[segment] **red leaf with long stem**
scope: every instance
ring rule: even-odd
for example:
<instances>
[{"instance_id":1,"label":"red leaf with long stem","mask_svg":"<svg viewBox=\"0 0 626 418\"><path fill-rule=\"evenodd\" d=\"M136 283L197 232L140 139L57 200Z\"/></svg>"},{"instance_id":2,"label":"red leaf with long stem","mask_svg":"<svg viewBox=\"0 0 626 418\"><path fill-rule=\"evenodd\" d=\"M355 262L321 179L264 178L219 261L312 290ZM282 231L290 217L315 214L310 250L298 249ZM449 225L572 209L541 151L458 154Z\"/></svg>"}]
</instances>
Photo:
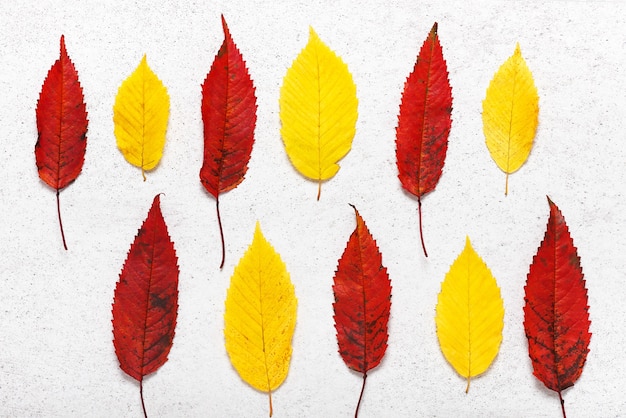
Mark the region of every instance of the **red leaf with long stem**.
<instances>
[{"instance_id":1,"label":"red leaf with long stem","mask_svg":"<svg viewBox=\"0 0 626 418\"><path fill-rule=\"evenodd\" d=\"M400 181L404 189L417 197L421 245L426 257L427 253L422 228L421 197L434 189L441 175L447 150L448 138L451 126L452 96L447 67L437 33L437 23L435 23L421 48L413 71L408 77L404 87L396 131L396 155Z\"/></svg>"},{"instance_id":2,"label":"red leaf with long stem","mask_svg":"<svg viewBox=\"0 0 626 418\"><path fill-rule=\"evenodd\" d=\"M144 416L147 416L143 396L143 377L155 371L165 363L173 342L178 306L178 283L179 271L176 254L160 209L160 196L156 195L148 215L131 246L116 286L112 309L114 345L121 369L130 376L139 381L141 402Z\"/></svg>"},{"instance_id":3,"label":"red leaf with long stem","mask_svg":"<svg viewBox=\"0 0 626 418\"><path fill-rule=\"evenodd\" d=\"M333 291L335 296L334 317L340 354L349 368L363 374L363 382L354 417L358 416L359 407L363 396L368 371L377 366L383 358L387 347L389 318L391 301L391 285L386 269L382 264L382 257L376 243L354 205L357 224L339 261L334 280Z\"/></svg>"},{"instance_id":4,"label":"red leaf with long stem","mask_svg":"<svg viewBox=\"0 0 626 418\"><path fill-rule=\"evenodd\" d=\"M67 247L62 224L59 197L60 191L76 179L82 169L86 147L86 135L88 122L82 89L74 66L67 53L64 41L64 35L60 38L60 58L52 65L43 84L37 104L36 111L38 138L35 147L36 163L40 179L56 190L57 211L63 244L66 251Z\"/></svg>"},{"instance_id":5,"label":"red leaf with long stem","mask_svg":"<svg viewBox=\"0 0 626 418\"><path fill-rule=\"evenodd\" d=\"M579 257L562 214L556 205L548 198L550 214L544 238L530 267L525 288L524 325L528 343L529 355L531 359L535 376L548 388L557 392L561 403L563 417L566 417L562 391L572 386L581 375L586 358L591 335L589 331L588 298Z\"/></svg>"},{"instance_id":6,"label":"red leaf with long stem","mask_svg":"<svg viewBox=\"0 0 626 418\"><path fill-rule=\"evenodd\" d=\"M223 16L222 21L225 39L215 58L211 68L202 86L202 115L204 126L204 152L203 165L200 171L200 179L205 188L216 199L216 208L222 247L221 269L225 263L225 248L223 231L219 207L219 195L236 187L243 181L252 150L256 120L256 104L255 89L241 54L232 39Z\"/></svg>"}]
</instances>

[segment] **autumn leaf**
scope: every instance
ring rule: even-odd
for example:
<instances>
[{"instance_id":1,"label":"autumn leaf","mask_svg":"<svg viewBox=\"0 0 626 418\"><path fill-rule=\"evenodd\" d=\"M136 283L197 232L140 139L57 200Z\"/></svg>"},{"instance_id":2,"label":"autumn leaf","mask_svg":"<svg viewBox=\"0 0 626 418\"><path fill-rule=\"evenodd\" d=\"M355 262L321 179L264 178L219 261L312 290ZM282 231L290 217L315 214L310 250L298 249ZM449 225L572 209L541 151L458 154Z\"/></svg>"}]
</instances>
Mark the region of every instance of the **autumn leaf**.
<instances>
[{"instance_id":1,"label":"autumn leaf","mask_svg":"<svg viewBox=\"0 0 626 418\"><path fill-rule=\"evenodd\" d=\"M483 128L487 146L492 157L500 169L506 173L505 190L505 195L508 194L508 176L520 168L529 156L538 123L539 99L532 75L521 53L518 43L514 54L500 67L489 84L483 104Z\"/></svg>"},{"instance_id":2,"label":"autumn leaf","mask_svg":"<svg viewBox=\"0 0 626 418\"><path fill-rule=\"evenodd\" d=\"M121 369L130 376L139 381L141 402L144 415L147 417L143 396L143 380L146 375L154 372L165 363L173 341L178 309L178 281L179 271L176 254L160 209L160 196L156 195L147 217L131 246L115 289L115 294L112 308L114 345Z\"/></svg>"},{"instance_id":3,"label":"autumn leaf","mask_svg":"<svg viewBox=\"0 0 626 418\"><path fill-rule=\"evenodd\" d=\"M325 44L321 40L311 27L309 41L288 70L280 92L280 117L282 124L281 133L287 153L293 165L302 175L318 182L318 201L321 193L321 182L332 178L339 169L338 161L344 157L350 150L355 131L358 101L356 97L356 87L345 63Z\"/></svg>"},{"instance_id":4,"label":"autumn leaf","mask_svg":"<svg viewBox=\"0 0 626 418\"><path fill-rule=\"evenodd\" d=\"M257 222L252 243L247 250L234 271L226 297L224 318L225 322L225 345L232 364L242 379L256 389L269 394L269 416L273 415L272 392L280 386L287 376L292 352L291 342L295 327L297 304L294 288L284 263L278 254L262 234L259 223Z\"/></svg>"},{"instance_id":5,"label":"autumn leaf","mask_svg":"<svg viewBox=\"0 0 626 418\"><path fill-rule=\"evenodd\" d=\"M357 224L339 261L334 280L333 289L335 300L333 304L335 325L340 354L348 368L363 374L363 382L354 417L357 417L364 391L368 371L377 366L383 358L387 347L389 318L391 301L391 285L386 269L382 264L382 257L376 243L359 213L354 207Z\"/></svg>"},{"instance_id":6,"label":"autumn leaf","mask_svg":"<svg viewBox=\"0 0 626 418\"><path fill-rule=\"evenodd\" d=\"M421 197L435 189L441 175L447 151L448 139L451 126L452 96L447 67L437 33L437 23L435 23L421 48L412 73L408 77L404 87L396 131L396 155L399 178L404 189L417 197L420 234L421 243L425 256L427 256L422 227Z\"/></svg>"},{"instance_id":7,"label":"autumn leaf","mask_svg":"<svg viewBox=\"0 0 626 418\"><path fill-rule=\"evenodd\" d=\"M586 360L591 335L589 331L588 298L579 257L562 213L549 198L550 214L545 235L530 267L525 288L524 327L528 342L529 355L532 361L534 375L548 388L558 393L564 418L565 410L562 391L572 386L581 375Z\"/></svg>"},{"instance_id":8,"label":"autumn leaf","mask_svg":"<svg viewBox=\"0 0 626 418\"><path fill-rule=\"evenodd\" d=\"M443 282L436 309L437 334L441 349L446 359L460 375L467 379L466 394L469 390L470 379L486 371L497 355L502 339L504 311L503 301L495 279L485 263L472 247L467 237L465 247L451 266Z\"/></svg>"},{"instance_id":9,"label":"autumn leaf","mask_svg":"<svg viewBox=\"0 0 626 418\"><path fill-rule=\"evenodd\" d=\"M56 190L57 211L63 246L67 250L66 242L61 217L59 194L61 190L74 181L80 173L83 165L87 141L86 136L88 121L82 90L75 67L67 53L63 34L60 39L60 57L51 67L44 81L36 107L36 115L38 138L35 147L36 166L41 180L51 187Z\"/></svg>"},{"instance_id":10,"label":"autumn leaf","mask_svg":"<svg viewBox=\"0 0 626 418\"><path fill-rule=\"evenodd\" d=\"M146 180L145 172L156 167L162 157L169 114L169 97L165 87L148 65L145 54L139 65L133 73L123 82L118 91L113 110L114 130L118 147L128 162L137 167L141 168L144 181Z\"/></svg>"},{"instance_id":11,"label":"autumn leaf","mask_svg":"<svg viewBox=\"0 0 626 418\"><path fill-rule=\"evenodd\" d=\"M205 188L216 200L216 208L222 247L221 269L225 263L225 246L219 206L219 195L237 187L244 179L254 140L254 132L256 120L256 103L255 90L244 61L231 36L223 16L222 21L225 38L213 62L211 69L202 86L202 115L204 126L204 152L203 165L200 171L201 182Z\"/></svg>"}]
</instances>

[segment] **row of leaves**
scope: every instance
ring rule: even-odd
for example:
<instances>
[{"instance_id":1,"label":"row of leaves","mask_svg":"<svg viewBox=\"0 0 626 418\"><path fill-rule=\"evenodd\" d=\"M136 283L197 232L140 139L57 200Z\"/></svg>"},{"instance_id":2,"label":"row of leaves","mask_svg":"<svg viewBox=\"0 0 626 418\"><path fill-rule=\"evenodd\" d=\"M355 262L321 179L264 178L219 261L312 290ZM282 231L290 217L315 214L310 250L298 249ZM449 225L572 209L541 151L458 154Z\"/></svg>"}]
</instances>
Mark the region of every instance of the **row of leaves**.
<instances>
[{"instance_id":1,"label":"row of leaves","mask_svg":"<svg viewBox=\"0 0 626 418\"><path fill-rule=\"evenodd\" d=\"M590 339L587 291L578 255L561 210L548 198L550 213L545 234L530 267L525 288L524 327L535 376L559 396L564 418L565 408L562 393L580 377L587 356ZM297 298L286 265L263 235L257 221L252 242L234 270L226 297L224 319L225 346L231 362L243 380L269 396L269 416L273 413L272 394L287 377L292 351L292 341L297 315ZM158 194L131 247L116 286L112 312L115 350L122 369L139 382L142 408L147 417L143 394L143 378L165 363L173 341L177 315L178 284L179 270L175 250L160 209L160 198ZM391 283L376 242L355 207L356 225L339 260L333 281L334 317L339 352L346 365L364 377L355 412L357 416L365 388L368 371L379 365L387 349L388 327L391 305ZM495 278L467 238L465 247L451 266L443 281L436 308L436 328L441 349L446 359L460 375L467 379L466 393L472 378L486 371L497 355L502 339L504 304Z\"/></svg>"},{"instance_id":2,"label":"row of leaves","mask_svg":"<svg viewBox=\"0 0 626 418\"><path fill-rule=\"evenodd\" d=\"M565 416L561 392L575 382L582 370L590 340L587 298L580 262L561 213L550 200L550 217L546 234L528 274L524 323L536 377L558 393ZM339 168L337 162L349 152L355 132L358 102L355 85L345 63L310 29L309 41L288 70L280 94L281 137L293 166L303 175L318 182L318 200L322 183L335 175ZM256 227L253 242L235 270L227 296L225 318L226 347L232 363L244 380L269 394L271 415L271 394L285 379L289 364L297 301L284 263ZM123 370L139 381L143 404L143 378L165 362L173 340L176 321L178 270L174 248L161 214L158 195L130 250L116 288L113 309L114 345ZM244 61L222 18L225 39L202 86L202 115L204 126L204 156L199 180L215 199L222 246L222 267L225 255L218 196L236 187L243 180L253 146L257 107L254 87ZM414 67L405 84L396 131L397 166L402 187L417 197L422 245L427 256L421 225L421 198L436 188L444 164L451 124L452 92L435 24L421 48ZM349 367L363 374L363 392L368 371L379 363L387 347L391 284L374 240L355 208L357 225L339 262L333 288L335 295L335 320L340 354ZM444 356L469 383L470 378L485 371L494 359L502 339L503 305L495 280L468 240L444 281L437 307L437 332ZM61 36L61 54L46 76L37 106L38 140L35 149L39 178L56 190L60 229L64 246L67 250L60 214L59 193L81 173L86 145L87 113L78 76ZM538 96L532 77L517 45L514 54L499 68L490 84L483 105L483 124L487 147L496 162L508 177L524 163L530 152L538 121ZM137 69L120 87L113 110L117 144L128 161L146 171L156 167L162 155L169 114L168 91L148 66L145 55Z\"/></svg>"},{"instance_id":3,"label":"row of leaves","mask_svg":"<svg viewBox=\"0 0 626 418\"><path fill-rule=\"evenodd\" d=\"M310 29L309 41L288 70L280 94L281 136L292 165L304 176L318 182L318 201L322 183L335 175L339 169L338 162L350 151L356 127L358 102L355 85L346 64ZM225 256L218 196L236 187L243 181L253 146L257 106L254 86L241 54L237 48L222 17L225 38L203 83L201 109L204 126L204 152L200 178L205 188L215 199L222 246L222 268ZM442 174L451 126L452 90L435 23L420 51L413 70L405 82L396 131L396 153L399 178L405 190L417 197L422 248L427 256L422 230L421 198L434 190ZM86 146L87 113L77 73L61 37L61 56L51 68L42 88L36 111L39 136L35 151L40 178L57 191L57 207L59 191L75 180L82 168ZM508 174L520 168L530 153L538 121L538 96L531 73L523 59L518 44L513 55L499 69L489 85L483 105L483 121L487 147L496 163L507 174L504 194L508 193ZM155 168L162 157L169 114L169 98L166 88L150 68L144 55L136 70L120 86L113 109L114 130L118 147L129 162L141 169L145 181L145 171ZM58 207L63 245L67 249Z\"/></svg>"}]
</instances>

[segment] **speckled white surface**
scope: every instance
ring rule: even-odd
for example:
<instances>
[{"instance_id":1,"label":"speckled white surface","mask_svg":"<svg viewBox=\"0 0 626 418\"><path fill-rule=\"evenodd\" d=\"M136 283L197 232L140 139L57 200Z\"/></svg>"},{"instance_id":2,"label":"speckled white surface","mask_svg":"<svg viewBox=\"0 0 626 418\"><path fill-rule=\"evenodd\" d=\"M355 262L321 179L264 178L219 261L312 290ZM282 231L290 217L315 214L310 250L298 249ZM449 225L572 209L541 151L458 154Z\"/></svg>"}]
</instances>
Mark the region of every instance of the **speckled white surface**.
<instances>
[{"instance_id":1,"label":"speckled white surface","mask_svg":"<svg viewBox=\"0 0 626 418\"><path fill-rule=\"evenodd\" d=\"M151 417L262 417L267 415L267 397L245 384L231 367L223 345L223 302L232 270L250 242L256 219L289 268L300 301L290 376L274 394L275 417L345 417L352 416L362 379L347 369L338 355L332 316L332 278L337 262L355 222L349 203L355 204L379 243L393 286L389 347L381 365L369 375L361 417L560 417L558 398L533 377L522 323L523 287L530 262L542 238L548 214L547 194L563 211L580 254L588 288L593 338L582 378L564 394L568 417L614 417L626 415L626 188L626 4L620 1L243 1L57 1L2 1L0 48L0 173L1 255L0 278L0 417L140 417L139 387L119 369L112 345L111 308L114 286L129 247L156 193L163 192L162 208L178 253L181 272L178 325L168 363L144 381L145 403ZM352 151L342 160L338 175L323 185L321 201L315 202L316 186L292 169L279 136L278 97L283 75L307 40L309 24L348 64L358 88L359 118ZM226 266L219 272L219 241L213 201L198 182L203 147L199 88L222 41L221 12L247 62L257 90L258 120L255 145L245 182L221 198L227 245ZM435 191L423 199L425 237L431 257L424 259L419 244L415 199L402 192L395 165L395 129L401 91L423 41L435 20L448 64L454 99L453 123L444 173ZM501 285L506 310L503 344L489 371L473 381L470 392L441 354L435 332L434 309L441 281L468 236ZM53 192L38 179L33 152L36 139L35 106L44 77L57 56L61 33L81 78L89 115L88 147L82 175L60 195L69 251L62 251ZM504 175L490 159L482 134L481 103L489 81L501 63L512 54L517 41L533 73L540 97L540 125L528 163L510 177L510 196L504 197ZM145 54L171 95L171 112L164 158L144 184L139 170L129 165L115 146L111 108L118 87Z\"/></svg>"}]
</instances>

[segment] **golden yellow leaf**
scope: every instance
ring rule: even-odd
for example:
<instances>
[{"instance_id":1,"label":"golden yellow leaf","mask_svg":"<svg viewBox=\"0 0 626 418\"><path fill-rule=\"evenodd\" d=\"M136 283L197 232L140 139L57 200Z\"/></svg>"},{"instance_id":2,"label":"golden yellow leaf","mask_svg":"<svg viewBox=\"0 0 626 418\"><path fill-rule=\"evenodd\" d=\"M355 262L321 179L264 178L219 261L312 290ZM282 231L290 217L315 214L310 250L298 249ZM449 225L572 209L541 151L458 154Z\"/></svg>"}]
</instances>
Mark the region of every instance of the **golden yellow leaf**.
<instances>
[{"instance_id":1,"label":"golden yellow leaf","mask_svg":"<svg viewBox=\"0 0 626 418\"><path fill-rule=\"evenodd\" d=\"M530 152L538 123L539 99L532 75L521 53L518 43L514 54L501 66L492 79L486 93L486 97L483 102L483 129L486 140L486 144L492 157L501 170L506 173L505 195L508 194L508 175L518 170L527 159Z\"/></svg>"},{"instance_id":2,"label":"golden yellow leaf","mask_svg":"<svg viewBox=\"0 0 626 418\"><path fill-rule=\"evenodd\" d=\"M447 360L461 376L467 378L466 393L469 389L470 378L483 373L489 366L497 355L502 338L504 312L503 301L495 279L484 262L472 247L469 238L466 238L465 248L451 266L443 282L436 309L437 334L442 352Z\"/></svg>"},{"instance_id":3,"label":"golden yellow leaf","mask_svg":"<svg viewBox=\"0 0 626 418\"><path fill-rule=\"evenodd\" d=\"M356 97L356 87L346 65L328 46L324 44L311 27L309 41L287 72L280 93L280 117L282 124L281 133L287 154L295 168L303 175L318 182L318 201L320 196L322 181L327 180L334 176L339 169L337 162L350 151L356 125L358 101Z\"/></svg>"},{"instance_id":4,"label":"golden yellow leaf","mask_svg":"<svg viewBox=\"0 0 626 418\"><path fill-rule=\"evenodd\" d=\"M232 364L238 372L242 379L258 390L269 393L270 417L272 414L272 391L279 387L287 376L292 350L291 343L296 321L297 299L285 265L278 254L262 234L258 221L257 222L252 243L247 250L234 271L227 294L225 305L225 345Z\"/></svg>"},{"instance_id":5,"label":"golden yellow leaf","mask_svg":"<svg viewBox=\"0 0 626 418\"><path fill-rule=\"evenodd\" d=\"M148 65L145 54L139 65L133 73L123 82L118 91L113 110L114 130L118 147L128 162L141 168L144 182L146 178L144 171L153 169L159 162L162 157L169 114L169 98L167 90Z\"/></svg>"}]
</instances>

